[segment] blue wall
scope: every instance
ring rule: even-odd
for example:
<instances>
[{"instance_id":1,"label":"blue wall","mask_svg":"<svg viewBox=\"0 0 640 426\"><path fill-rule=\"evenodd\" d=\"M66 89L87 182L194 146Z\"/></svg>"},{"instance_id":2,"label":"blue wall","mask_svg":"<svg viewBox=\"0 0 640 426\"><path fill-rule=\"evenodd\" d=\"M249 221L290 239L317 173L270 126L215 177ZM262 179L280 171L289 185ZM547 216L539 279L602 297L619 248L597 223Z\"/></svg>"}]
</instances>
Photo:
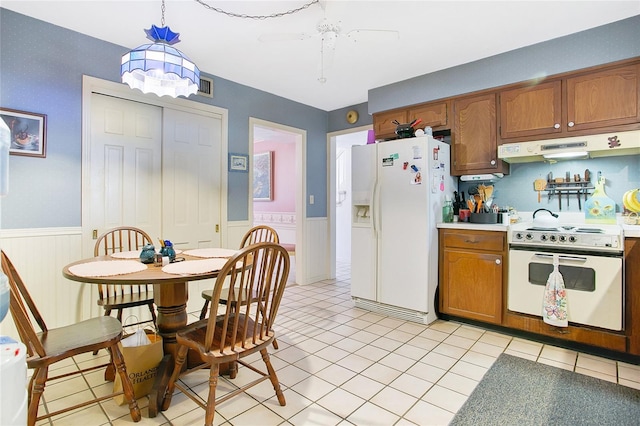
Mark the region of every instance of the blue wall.
<instances>
[{"instance_id":1,"label":"blue wall","mask_svg":"<svg viewBox=\"0 0 640 426\"><path fill-rule=\"evenodd\" d=\"M368 109L371 114L378 112L472 92L485 89L528 80L548 75L552 75L629 58L640 56L640 14L627 19L566 36L447 69L370 90L368 94ZM523 28L523 31L535 31L535 23L531 23L531 28Z\"/></svg>"},{"instance_id":2,"label":"blue wall","mask_svg":"<svg viewBox=\"0 0 640 426\"><path fill-rule=\"evenodd\" d=\"M570 172L571 178L575 174L579 174L583 178L585 169L590 171L592 185L596 182L597 173L601 171L606 180L605 193L616 202L618 212L622 211L622 196L626 190L640 187L640 155L579 160L563 161L551 164L541 162L516 164L511 164L511 174L490 184L494 185L494 202L500 206L511 206L520 211L534 211L539 208L546 208L555 212L559 211L558 197L554 196L549 200L546 192L542 192L541 203L537 202L537 193L534 189L534 180L539 178L546 179L549 172L553 173L553 177L565 177L566 171ZM571 195L568 207L566 197L562 197L561 212L580 212L576 195ZM478 183L466 183L460 182L459 189L467 194L470 186L476 186ZM584 207L584 196L580 202Z\"/></svg>"},{"instance_id":3,"label":"blue wall","mask_svg":"<svg viewBox=\"0 0 640 426\"><path fill-rule=\"evenodd\" d=\"M501 54L470 63L370 90L368 96L368 111L373 113L527 80L544 75L551 75L640 56L640 15L621 21ZM629 189L640 187L640 155L561 162L556 164L538 163L513 164L509 175L494 184L497 204L512 206L521 211L531 211L543 207L556 211L559 209L557 196L548 201L545 196L539 205L537 201L537 194L533 189L533 181L538 178L545 178L551 171L555 177L564 177L566 172L583 176L585 169L589 169L593 176L600 170L607 179L606 191L608 196L615 200L620 210L623 193ZM578 212L577 199L573 196L568 207L565 198L561 210ZM467 192L470 184L460 183L459 190Z\"/></svg>"},{"instance_id":4,"label":"blue wall","mask_svg":"<svg viewBox=\"0 0 640 426\"><path fill-rule=\"evenodd\" d=\"M47 158L10 156L10 194L2 200L2 215L0 223L4 229L77 226L81 225L81 150L82 74L112 81L120 82L119 70L120 58L128 49L0 8L0 106L7 108L47 114ZM214 78L214 99L193 96L194 100L229 109L228 152L248 153L249 131L249 116L307 130L307 193L315 195L315 203L307 206L307 217L326 217L326 139L328 116L327 112L210 75L204 69L202 74ZM228 193L228 220L248 220L248 174L230 173Z\"/></svg>"}]
</instances>

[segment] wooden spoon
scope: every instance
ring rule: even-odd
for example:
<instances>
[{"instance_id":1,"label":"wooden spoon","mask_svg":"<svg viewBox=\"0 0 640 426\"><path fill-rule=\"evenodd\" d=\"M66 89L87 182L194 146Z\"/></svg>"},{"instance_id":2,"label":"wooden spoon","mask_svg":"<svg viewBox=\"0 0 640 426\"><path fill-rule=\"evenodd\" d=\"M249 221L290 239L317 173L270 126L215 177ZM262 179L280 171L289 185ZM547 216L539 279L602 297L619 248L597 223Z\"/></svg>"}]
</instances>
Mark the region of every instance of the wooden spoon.
<instances>
[{"instance_id":1,"label":"wooden spoon","mask_svg":"<svg viewBox=\"0 0 640 426\"><path fill-rule=\"evenodd\" d=\"M492 198L492 194L494 189L493 185L488 185L490 186L485 186L484 191L485 198L485 202Z\"/></svg>"},{"instance_id":2,"label":"wooden spoon","mask_svg":"<svg viewBox=\"0 0 640 426\"><path fill-rule=\"evenodd\" d=\"M534 182L534 190L538 191L538 203L542 202L541 201L541 191L545 189L547 184L547 180L539 178L541 179L536 179Z\"/></svg>"}]
</instances>

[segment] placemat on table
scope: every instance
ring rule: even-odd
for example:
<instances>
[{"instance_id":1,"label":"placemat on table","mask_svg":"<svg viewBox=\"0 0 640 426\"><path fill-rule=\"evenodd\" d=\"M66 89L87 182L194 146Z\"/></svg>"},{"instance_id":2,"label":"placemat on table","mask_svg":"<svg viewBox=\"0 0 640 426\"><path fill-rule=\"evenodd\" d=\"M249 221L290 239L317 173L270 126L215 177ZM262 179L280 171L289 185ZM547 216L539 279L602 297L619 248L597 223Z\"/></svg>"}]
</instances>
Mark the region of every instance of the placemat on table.
<instances>
[{"instance_id":1,"label":"placemat on table","mask_svg":"<svg viewBox=\"0 0 640 426\"><path fill-rule=\"evenodd\" d=\"M226 263L228 259L218 258L212 258L214 259L196 260L172 263L163 267L162 271L166 273L183 275L194 274L200 274L220 270Z\"/></svg>"},{"instance_id":2,"label":"placemat on table","mask_svg":"<svg viewBox=\"0 0 640 426\"><path fill-rule=\"evenodd\" d=\"M111 254L110 257L116 258L119 259L139 259L141 251L142 250L137 250L139 251L130 251L116 252Z\"/></svg>"},{"instance_id":3,"label":"placemat on table","mask_svg":"<svg viewBox=\"0 0 640 426\"><path fill-rule=\"evenodd\" d=\"M208 258L229 258L234 255L238 252L238 250L221 248L201 248L197 249L187 250L183 254L195 257Z\"/></svg>"},{"instance_id":4,"label":"placemat on table","mask_svg":"<svg viewBox=\"0 0 640 426\"><path fill-rule=\"evenodd\" d=\"M79 264L69 267L70 272L77 276L84 277L102 277L128 274L142 271L147 269L147 266L137 261L129 260L116 260L112 261L96 261Z\"/></svg>"}]
</instances>

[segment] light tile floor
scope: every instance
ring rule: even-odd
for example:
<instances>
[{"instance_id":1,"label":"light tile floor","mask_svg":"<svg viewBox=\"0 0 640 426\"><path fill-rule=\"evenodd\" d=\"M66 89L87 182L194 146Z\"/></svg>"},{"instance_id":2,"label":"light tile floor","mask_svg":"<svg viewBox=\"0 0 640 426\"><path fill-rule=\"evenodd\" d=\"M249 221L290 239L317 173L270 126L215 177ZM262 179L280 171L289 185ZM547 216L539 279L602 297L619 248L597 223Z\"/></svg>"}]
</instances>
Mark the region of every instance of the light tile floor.
<instances>
[{"instance_id":1,"label":"light tile floor","mask_svg":"<svg viewBox=\"0 0 640 426\"><path fill-rule=\"evenodd\" d=\"M640 366L615 361L519 338L455 322L439 321L427 326L373 313L354 307L349 291L350 265L339 265L336 278L306 286L293 285L287 288L277 321L278 350L271 350L271 357L285 394L287 406L280 406L268 381L218 406L214 421L216 425L368 425L446 425L460 408L498 356L502 352L640 389ZM126 407L107 401L38 423L61 425L114 425L133 424ZM80 378L47 386L42 410L54 410L61 404L68 404L87 393L104 394L113 384L103 382L101 370ZM144 418L138 425L201 425L205 413L181 393L174 395L171 407L154 418L148 418L148 398L138 400ZM255 373L242 367L235 381L220 378L217 395L223 395L237 384L249 382ZM190 376L188 385L206 399L208 370ZM58 367L68 369L101 361L101 356L77 356L74 361ZM199 312L192 312L190 320L196 320Z\"/></svg>"}]
</instances>

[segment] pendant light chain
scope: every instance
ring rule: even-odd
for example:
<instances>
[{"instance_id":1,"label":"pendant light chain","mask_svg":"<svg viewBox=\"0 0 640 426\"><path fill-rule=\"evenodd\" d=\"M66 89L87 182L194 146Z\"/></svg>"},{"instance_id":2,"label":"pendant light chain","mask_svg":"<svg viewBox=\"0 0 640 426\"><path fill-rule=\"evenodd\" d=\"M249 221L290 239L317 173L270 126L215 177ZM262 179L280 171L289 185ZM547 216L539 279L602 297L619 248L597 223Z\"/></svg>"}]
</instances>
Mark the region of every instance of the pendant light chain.
<instances>
[{"instance_id":1,"label":"pendant light chain","mask_svg":"<svg viewBox=\"0 0 640 426\"><path fill-rule=\"evenodd\" d=\"M210 5L206 3L202 0L194 0L198 3L204 7L212 11L226 15L230 17L247 19L264 20L270 18L277 18L296 13L306 9L315 4L319 3L319 0L313 0L306 4L298 8L292 9L285 12L279 12L268 15L256 15L240 14L232 12L228 12L219 8ZM164 6L164 0L163 1Z\"/></svg>"},{"instance_id":2,"label":"pendant light chain","mask_svg":"<svg viewBox=\"0 0 640 426\"><path fill-rule=\"evenodd\" d=\"M165 25L165 11L166 9L165 4L165 0L162 0L161 9L162 16L161 19L161 27L164 27Z\"/></svg>"}]
</instances>

